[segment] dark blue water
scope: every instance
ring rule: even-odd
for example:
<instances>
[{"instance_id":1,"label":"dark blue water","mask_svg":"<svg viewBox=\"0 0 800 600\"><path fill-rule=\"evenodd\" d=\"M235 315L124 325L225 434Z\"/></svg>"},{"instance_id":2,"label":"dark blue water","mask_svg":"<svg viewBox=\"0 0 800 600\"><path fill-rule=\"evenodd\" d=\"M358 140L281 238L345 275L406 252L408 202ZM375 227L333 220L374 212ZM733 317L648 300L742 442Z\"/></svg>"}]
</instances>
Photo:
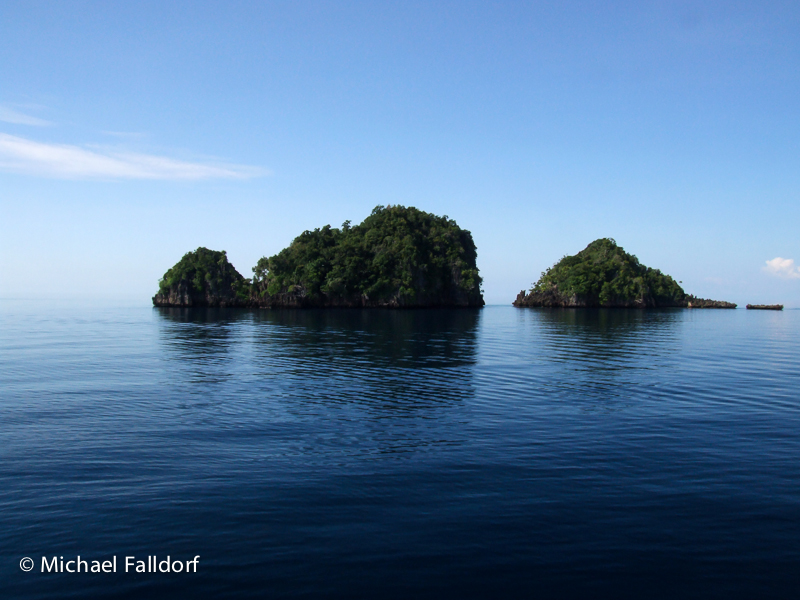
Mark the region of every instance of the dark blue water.
<instances>
[{"instance_id":1,"label":"dark blue water","mask_svg":"<svg viewBox=\"0 0 800 600\"><path fill-rule=\"evenodd\" d=\"M591 311L488 308L478 311L252 311L52 306L4 302L0 336L0 598L771 598L797 598L800 588L800 311ZM201 556L197 573L123 573L124 556L183 559ZM118 561L117 574L41 573L42 556ZM22 557L34 558L34 571L20 570Z\"/></svg>"}]
</instances>

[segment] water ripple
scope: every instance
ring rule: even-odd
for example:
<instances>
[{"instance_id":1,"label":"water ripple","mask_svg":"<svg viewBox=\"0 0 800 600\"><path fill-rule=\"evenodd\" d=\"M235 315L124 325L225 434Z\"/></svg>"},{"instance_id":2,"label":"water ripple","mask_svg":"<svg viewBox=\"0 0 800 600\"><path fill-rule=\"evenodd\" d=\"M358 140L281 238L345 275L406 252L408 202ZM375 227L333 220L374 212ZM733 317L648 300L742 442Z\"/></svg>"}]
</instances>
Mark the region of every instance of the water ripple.
<instances>
[{"instance_id":1,"label":"water ripple","mask_svg":"<svg viewBox=\"0 0 800 600\"><path fill-rule=\"evenodd\" d=\"M368 311L281 311L75 308L68 310L5 305L0 336L0 573L14 598L102 597L110 584L84 578L28 577L13 568L20 555L166 552L207 557L207 570L189 583L155 578L113 579L115 597L227 596L440 597L538 596L543 597L784 597L797 591L800 554L800 311L761 314L750 311L517 310L507 306L475 310Z\"/></svg>"}]
</instances>

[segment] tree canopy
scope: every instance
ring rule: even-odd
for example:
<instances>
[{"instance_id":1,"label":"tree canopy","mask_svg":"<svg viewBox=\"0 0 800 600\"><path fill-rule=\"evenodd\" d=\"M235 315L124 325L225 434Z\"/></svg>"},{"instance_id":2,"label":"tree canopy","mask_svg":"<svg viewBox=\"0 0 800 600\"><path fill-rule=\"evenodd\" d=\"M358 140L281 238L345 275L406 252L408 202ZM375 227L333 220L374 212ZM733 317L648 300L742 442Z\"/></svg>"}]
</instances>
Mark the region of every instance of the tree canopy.
<instances>
[{"instance_id":1,"label":"tree canopy","mask_svg":"<svg viewBox=\"0 0 800 600\"><path fill-rule=\"evenodd\" d=\"M244 303L250 294L249 283L229 262L225 251L216 251L201 247L194 251L186 253L179 262L167 271L159 282L159 291L154 299L154 303L186 305L232 305Z\"/></svg>"},{"instance_id":2,"label":"tree canopy","mask_svg":"<svg viewBox=\"0 0 800 600\"><path fill-rule=\"evenodd\" d=\"M611 238L601 238L590 243L584 250L573 256L566 256L553 266L546 270L532 287L524 305L569 305L592 306L684 306L686 294L679 284L670 276L641 264L636 256L628 253Z\"/></svg>"},{"instance_id":3,"label":"tree canopy","mask_svg":"<svg viewBox=\"0 0 800 600\"><path fill-rule=\"evenodd\" d=\"M411 207L395 206L377 206L361 224L352 226L346 221L340 229L327 226L302 233L291 245L274 256L262 258L254 269L253 285L256 302L278 304L287 303L290 296L301 305L326 306L439 306L455 305L482 306L483 302L480 286L482 280L476 265L477 251L471 235L446 216L440 217Z\"/></svg>"}]
</instances>

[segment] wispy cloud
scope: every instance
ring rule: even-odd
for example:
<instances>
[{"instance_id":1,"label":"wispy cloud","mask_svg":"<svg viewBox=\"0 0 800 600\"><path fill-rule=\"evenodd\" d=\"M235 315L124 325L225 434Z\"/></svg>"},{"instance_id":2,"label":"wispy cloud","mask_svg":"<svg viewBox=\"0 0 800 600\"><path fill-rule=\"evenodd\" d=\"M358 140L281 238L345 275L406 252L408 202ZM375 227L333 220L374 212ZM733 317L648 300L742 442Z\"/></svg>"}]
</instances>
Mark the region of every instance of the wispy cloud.
<instances>
[{"instance_id":1,"label":"wispy cloud","mask_svg":"<svg viewBox=\"0 0 800 600\"><path fill-rule=\"evenodd\" d=\"M766 266L762 268L766 272L772 275L783 278L796 279L800 278L800 266L795 266L795 263L793 259L785 259L777 256L776 258L766 261Z\"/></svg>"},{"instance_id":2,"label":"wispy cloud","mask_svg":"<svg viewBox=\"0 0 800 600\"><path fill-rule=\"evenodd\" d=\"M14 124L18 124L36 126L48 126L52 124L50 122L42 119L24 114L6 106L0 105L0 121Z\"/></svg>"},{"instance_id":3,"label":"wispy cloud","mask_svg":"<svg viewBox=\"0 0 800 600\"><path fill-rule=\"evenodd\" d=\"M220 178L244 179L269 174L265 170L248 166L228 164L215 164L183 161L156 155L121 152L111 150L89 149L75 145L44 143L0 133L0 170L50 177L73 179L138 179L161 180L196 180Z\"/></svg>"}]
</instances>

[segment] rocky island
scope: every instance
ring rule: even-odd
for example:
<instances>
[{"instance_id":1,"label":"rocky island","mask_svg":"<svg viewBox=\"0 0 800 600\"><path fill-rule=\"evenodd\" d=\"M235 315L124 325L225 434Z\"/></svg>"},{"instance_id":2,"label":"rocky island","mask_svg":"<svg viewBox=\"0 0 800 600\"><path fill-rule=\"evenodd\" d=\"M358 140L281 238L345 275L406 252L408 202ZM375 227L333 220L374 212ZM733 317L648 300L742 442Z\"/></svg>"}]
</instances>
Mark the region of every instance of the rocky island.
<instances>
[{"instance_id":1,"label":"rocky island","mask_svg":"<svg viewBox=\"0 0 800 600\"><path fill-rule=\"evenodd\" d=\"M212 307L246 306L249 301L250 293L250 283L233 266L227 259L226 251L214 251L202 247L193 252L186 253L179 262L167 271L159 282L159 291L153 298L154 306L181 307L201 306Z\"/></svg>"},{"instance_id":2,"label":"rocky island","mask_svg":"<svg viewBox=\"0 0 800 600\"><path fill-rule=\"evenodd\" d=\"M187 254L163 276L153 301L155 306L232 306L274 308L353 307L417 308L426 307L479 307L484 305L479 272L476 264L477 252L470 232L462 229L453 220L403 206L378 206L360 225L352 226L348 220L339 229L327 226L302 233L286 248L274 256L260 259L254 269L251 281L242 277L227 260L225 253L202 248Z\"/></svg>"},{"instance_id":3,"label":"rocky island","mask_svg":"<svg viewBox=\"0 0 800 600\"><path fill-rule=\"evenodd\" d=\"M611 238L601 238L590 243L584 250L573 256L566 256L544 272L528 293L522 290L513 303L516 307L569 307L659 308L666 307L707 308L736 308L736 304L699 298L686 294L679 284L670 276L641 264L636 256L628 253Z\"/></svg>"}]
</instances>

